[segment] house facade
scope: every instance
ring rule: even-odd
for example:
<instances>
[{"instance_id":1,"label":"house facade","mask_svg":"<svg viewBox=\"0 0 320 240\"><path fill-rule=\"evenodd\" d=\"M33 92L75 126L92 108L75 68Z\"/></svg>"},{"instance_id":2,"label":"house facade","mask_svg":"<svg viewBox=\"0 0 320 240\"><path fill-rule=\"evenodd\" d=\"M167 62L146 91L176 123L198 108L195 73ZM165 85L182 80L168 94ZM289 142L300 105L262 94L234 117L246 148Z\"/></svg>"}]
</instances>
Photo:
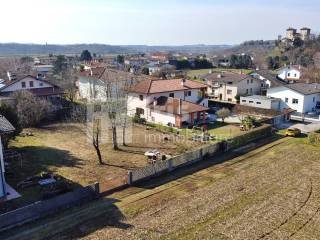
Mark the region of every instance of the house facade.
<instances>
[{"instance_id":1,"label":"house facade","mask_svg":"<svg viewBox=\"0 0 320 240\"><path fill-rule=\"evenodd\" d=\"M84 99L88 101L98 101L103 102L107 100L107 93L116 94L117 91L122 90L129 86L133 85L139 77L134 78L132 73L117 70L113 69L108 69L105 67L95 67L85 71L81 71L78 75L77 85L79 92L79 98Z\"/></svg>"},{"instance_id":2,"label":"house facade","mask_svg":"<svg viewBox=\"0 0 320 240\"><path fill-rule=\"evenodd\" d=\"M283 80L296 81L300 79L301 75L301 71L296 67L290 66L288 66L283 68L278 71L278 77Z\"/></svg>"},{"instance_id":3,"label":"house facade","mask_svg":"<svg viewBox=\"0 0 320 240\"><path fill-rule=\"evenodd\" d=\"M150 122L158 123L164 125L179 127L186 125L192 126L203 119L208 108L208 100L205 95L207 87L206 85L192 81L183 79L157 80L148 79L140 82L131 88L128 95L128 115L133 116L138 115Z\"/></svg>"},{"instance_id":4,"label":"house facade","mask_svg":"<svg viewBox=\"0 0 320 240\"><path fill-rule=\"evenodd\" d=\"M7 196L7 186L5 178L5 167L3 155L3 147L1 139L2 136L9 133L13 132L15 129L7 119L1 115L0 116L0 201L3 200L5 200Z\"/></svg>"},{"instance_id":5,"label":"house facade","mask_svg":"<svg viewBox=\"0 0 320 240\"><path fill-rule=\"evenodd\" d=\"M8 96L16 91L27 90L34 94L34 95L39 97L50 98L61 97L64 93L64 91L59 87L45 80L34 77L35 76L28 75L18 80L12 81L7 83L4 87L0 88L0 95L3 96Z\"/></svg>"},{"instance_id":6,"label":"house facade","mask_svg":"<svg viewBox=\"0 0 320 240\"><path fill-rule=\"evenodd\" d=\"M268 97L279 98L281 99L280 109L287 109L289 108L295 110L299 113L305 114L312 112L319 112L320 108L320 84L294 83L296 84L290 84L283 86L268 89L267 94Z\"/></svg>"},{"instance_id":7,"label":"house facade","mask_svg":"<svg viewBox=\"0 0 320 240\"><path fill-rule=\"evenodd\" d=\"M213 73L206 76L205 79L208 85L208 95L213 99L220 101L237 102L237 97L243 95L251 95L260 94L261 90L261 82L260 80L248 75L228 72L221 73Z\"/></svg>"}]
</instances>

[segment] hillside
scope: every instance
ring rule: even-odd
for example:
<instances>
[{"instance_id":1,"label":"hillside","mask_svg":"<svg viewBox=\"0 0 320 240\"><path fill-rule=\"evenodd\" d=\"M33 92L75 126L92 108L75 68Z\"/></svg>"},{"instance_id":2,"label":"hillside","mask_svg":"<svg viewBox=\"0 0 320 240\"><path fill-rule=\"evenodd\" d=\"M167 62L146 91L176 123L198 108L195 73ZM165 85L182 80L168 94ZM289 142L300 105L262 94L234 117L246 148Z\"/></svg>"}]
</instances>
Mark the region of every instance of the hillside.
<instances>
[{"instance_id":1,"label":"hillside","mask_svg":"<svg viewBox=\"0 0 320 240\"><path fill-rule=\"evenodd\" d=\"M83 44L61 45L50 45L30 44L8 43L0 43L0 56L17 55L30 55L53 54L80 54L82 50L87 49L91 52L102 55L107 54L125 54L143 52L147 53L157 51L172 51L184 53L211 53L217 50L230 48L232 46L226 45L195 45L173 46L159 46L137 45L123 45L119 46L115 45L97 44Z\"/></svg>"}]
</instances>

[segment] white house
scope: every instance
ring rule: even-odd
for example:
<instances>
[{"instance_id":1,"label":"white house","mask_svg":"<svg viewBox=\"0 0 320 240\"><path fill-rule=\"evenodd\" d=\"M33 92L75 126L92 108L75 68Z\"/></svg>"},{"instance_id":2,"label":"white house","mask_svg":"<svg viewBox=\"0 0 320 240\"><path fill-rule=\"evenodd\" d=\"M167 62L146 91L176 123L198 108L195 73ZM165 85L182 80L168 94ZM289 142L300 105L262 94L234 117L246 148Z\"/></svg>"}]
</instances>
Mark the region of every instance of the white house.
<instances>
[{"instance_id":1,"label":"white house","mask_svg":"<svg viewBox=\"0 0 320 240\"><path fill-rule=\"evenodd\" d=\"M35 95L39 97L59 97L63 95L64 91L59 87L45 80L36 78L36 77L29 75L20 79L7 83L4 87L0 88L0 95L3 96L8 96L14 92L23 90L27 90L31 92Z\"/></svg>"},{"instance_id":2,"label":"white house","mask_svg":"<svg viewBox=\"0 0 320 240\"><path fill-rule=\"evenodd\" d=\"M301 75L301 70L300 72L301 67L299 65L298 67L292 66L287 66L283 68L282 67L279 71L278 69L278 77L283 80L294 81L296 81L300 79Z\"/></svg>"},{"instance_id":3,"label":"white house","mask_svg":"<svg viewBox=\"0 0 320 240\"><path fill-rule=\"evenodd\" d=\"M1 136L9 133L14 131L15 129L7 119L1 115L0 116L0 201L3 200L5 200L7 197L7 189L8 187L6 183L5 176L5 166L3 156L3 148L1 140Z\"/></svg>"},{"instance_id":4,"label":"white house","mask_svg":"<svg viewBox=\"0 0 320 240\"><path fill-rule=\"evenodd\" d=\"M102 101L100 102L106 101L107 88L110 87L113 93L118 89L123 87L130 86L135 82L135 78L134 78L132 73L110 69L103 67L97 67L84 71L79 72L77 83L79 91L79 97L88 101Z\"/></svg>"},{"instance_id":5,"label":"white house","mask_svg":"<svg viewBox=\"0 0 320 240\"><path fill-rule=\"evenodd\" d=\"M224 72L220 73L215 73L209 74L204 77L208 85L208 93L211 98L221 101L237 102L237 97L243 95L249 95L260 94L261 90L261 81L253 77L248 75L229 72Z\"/></svg>"},{"instance_id":6,"label":"white house","mask_svg":"<svg viewBox=\"0 0 320 240\"><path fill-rule=\"evenodd\" d=\"M318 112L320 109L320 84L295 83L293 84L289 84L273 88L267 90L267 97L280 98L281 100L280 109L287 109L289 108L295 110L299 113L303 113L303 114L311 112Z\"/></svg>"},{"instance_id":7,"label":"white house","mask_svg":"<svg viewBox=\"0 0 320 240\"><path fill-rule=\"evenodd\" d=\"M158 80L151 79L147 79L140 82L132 87L129 92L128 101L128 115L133 116L138 115L150 122L179 127L186 125L192 126L197 123L201 122L201 120L205 120L205 113L208 109L208 101L205 97L207 86L198 82L182 79Z\"/></svg>"},{"instance_id":8,"label":"white house","mask_svg":"<svg viewBox=\"0 0 320 240\"><path fill-rule=\"evenodd\" d=\"M277 87L282 86L287 84L287 82L281 79L276 75L267 70L258 70L249 75L255 78L260 80L261 86L261 95L266 96L267 90L267 89Z\"/></svg>"}]
</instances>

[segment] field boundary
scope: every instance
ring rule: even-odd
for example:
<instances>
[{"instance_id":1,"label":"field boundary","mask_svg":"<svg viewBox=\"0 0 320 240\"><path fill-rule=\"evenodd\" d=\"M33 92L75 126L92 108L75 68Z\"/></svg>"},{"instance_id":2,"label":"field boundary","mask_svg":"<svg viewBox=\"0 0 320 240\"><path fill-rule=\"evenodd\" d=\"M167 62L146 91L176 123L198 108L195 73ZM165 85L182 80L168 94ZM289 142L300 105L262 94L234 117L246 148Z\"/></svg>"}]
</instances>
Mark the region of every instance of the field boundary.
<instances>
[{"instance_id":1,"label":"field boundary","mask_svg":"<svg viewBox=\"0 0 320 240\"><path fill-rule=\"evenodd\" d=\"M207 145L195 150L187 152L164 161L160 161L149 165L145 167L139 168L128 172L128 184L131 185L135 183L173 171L178 168L198 162L220 154L243 146L251 142L264 138L271 136L272 132L272 126L267 124L251 130L243 134L229 139L225 141L219 142L213 144Z\"/></svg>"},{"instance_id":2,"label":"field boundary","mask_svg":"<svg viewBox=\"0 0 320 240\"><path fill-rule=\"evenodd\" d=\"M95 183L94 185L90 185L85 187L78 188L71 192L66 193L50 199L36 202L9 212L0 215L0 232L4 231L23 224L55 213L59 211L67 209L93 200L98 198L100 194L99 183Z\"/></svg>"}]
</instances>

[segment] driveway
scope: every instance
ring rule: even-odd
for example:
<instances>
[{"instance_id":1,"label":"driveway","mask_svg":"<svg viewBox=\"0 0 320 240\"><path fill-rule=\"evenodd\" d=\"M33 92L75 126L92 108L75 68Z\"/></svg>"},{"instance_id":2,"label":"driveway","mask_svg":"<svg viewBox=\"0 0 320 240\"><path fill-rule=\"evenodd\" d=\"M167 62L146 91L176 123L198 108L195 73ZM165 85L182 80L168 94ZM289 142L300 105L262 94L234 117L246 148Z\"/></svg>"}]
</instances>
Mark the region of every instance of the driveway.
<instances>
[{"instance_id":1,"label":"driveway","mask_svg":"<svg viewBox=\"0 0 320 240\"><path fill-rule=\"evenodd\" d=\"M298 123L300 124L295 124L290 127L295 128L296 128L300 129L302 133L308 133L316 131L320 129L320 123L308 123L310 124Z\"/></svg>"}]
</instances>

